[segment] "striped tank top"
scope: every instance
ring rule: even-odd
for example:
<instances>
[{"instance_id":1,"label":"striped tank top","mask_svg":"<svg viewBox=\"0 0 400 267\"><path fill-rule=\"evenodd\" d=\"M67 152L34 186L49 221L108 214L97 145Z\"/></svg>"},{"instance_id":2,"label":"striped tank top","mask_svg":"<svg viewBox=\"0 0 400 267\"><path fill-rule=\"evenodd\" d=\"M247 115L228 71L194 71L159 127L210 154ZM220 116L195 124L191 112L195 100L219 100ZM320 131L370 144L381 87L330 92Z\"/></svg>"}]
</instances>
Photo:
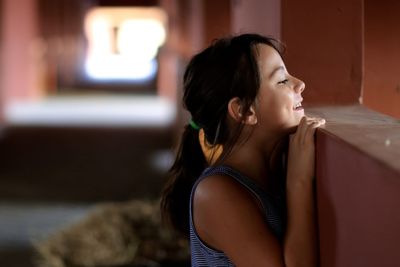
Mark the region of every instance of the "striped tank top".
<instances>
[{"instance_id":1,"label":"striped tank top","mask_svg":"<svg viewBox=\"0 0 400 267\"><path fill-rule=\"evenodd\" d=\"M193 196L196 188L202 179L212 175L226 175L232 177L258 198L261 204L264 212L264 217L267 224L274 235L281 241L283 240L284 230L284 219L283 215L284 207L284 202L270 195L253 181L249 178L243 175L233 168L222 165L220 166L210 167L204 170L204 171L193 186L190 198L190 238L191 260L192 267L216 267L235 266L226 255L221 251L216 250L210 247L200 239L195 229L192 215L193 201Z\"/></svg>"}]
</instances>

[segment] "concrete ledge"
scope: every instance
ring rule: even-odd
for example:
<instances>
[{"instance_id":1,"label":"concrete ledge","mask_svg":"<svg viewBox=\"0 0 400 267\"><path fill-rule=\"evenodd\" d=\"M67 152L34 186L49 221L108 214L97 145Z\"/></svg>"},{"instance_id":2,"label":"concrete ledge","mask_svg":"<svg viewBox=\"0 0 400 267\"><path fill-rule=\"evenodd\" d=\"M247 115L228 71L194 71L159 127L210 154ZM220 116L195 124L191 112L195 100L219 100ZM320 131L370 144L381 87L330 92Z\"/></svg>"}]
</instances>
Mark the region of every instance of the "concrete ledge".
<instances>
[{"instance_id":1,"label":"concrete ledge","mask_svg":"<svg viewBox=\"0 0 400 267\"><path fill-rule=\"evenodd\" d=\"M317 131L316 144L317 203L320 245L320 267L349 266L355 267L359 266L368 267L377 266L384 267L398 266L398 241L400 237L400 214L397 207L400 202L400 124L398 120L369 110L361 106L348 106L344 107L325 107L312 109L310 113L323 117L328 121L324 128Z\"/></svg>"},{"instance_id":2,"label":"concrete ledge","mask_svg":"<svg viewBox=\"0 0 400 267\"><path fill-rule=\"evenodd\" d=\"M327 122L324 128L319 131L319 135L324 134L329 135L333 138L337 138L344 141L355 148L388 166L400 172L400 120L394 118L368 109L359 105L353 105L349 106L329 107L313 108L308 110L309 114L325 118Z\"/></svg>"}]
</instances>

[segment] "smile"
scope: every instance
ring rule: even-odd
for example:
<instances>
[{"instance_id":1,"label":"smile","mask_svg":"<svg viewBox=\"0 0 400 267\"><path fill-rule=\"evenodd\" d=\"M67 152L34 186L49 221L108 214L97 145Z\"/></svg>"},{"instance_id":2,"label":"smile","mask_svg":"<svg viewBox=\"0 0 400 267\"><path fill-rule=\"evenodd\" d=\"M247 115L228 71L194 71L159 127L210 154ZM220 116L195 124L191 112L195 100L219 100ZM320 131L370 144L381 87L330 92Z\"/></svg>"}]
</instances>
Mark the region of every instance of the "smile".
<instances>
[{"instance_id":1,"label":"smile","mask_svg":"<svg viewBox=\"0 0 400 267\"><path fill-rule=\"evenodd\" d=\"M301 102L297 103L293 108L293 110L299 111L297 110L303 110L303 108Z\"/></svg>"}]
</instances>

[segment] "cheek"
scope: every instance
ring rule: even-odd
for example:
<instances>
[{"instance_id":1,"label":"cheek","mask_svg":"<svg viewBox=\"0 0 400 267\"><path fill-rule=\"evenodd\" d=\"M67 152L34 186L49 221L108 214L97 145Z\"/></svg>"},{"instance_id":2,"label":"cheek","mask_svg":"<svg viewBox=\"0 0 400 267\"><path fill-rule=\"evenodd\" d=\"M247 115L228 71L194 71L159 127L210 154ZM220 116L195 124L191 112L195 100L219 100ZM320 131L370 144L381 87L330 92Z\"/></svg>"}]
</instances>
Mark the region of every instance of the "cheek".
<instances>
[{"instance_id":1,"label":"cheek","mask_svg":"<svg viewBox=\"0 0 400 267\"><path fill-rule=\"evenodd\" d=\"M281 94L279 95L271 95L270 99L265 99L263 109L261 110L262 114L262 124L267 125L271 128L278 129L285 129L290 128L298 124L302 116L299 112L295 112L293 109L293 102L290 96L291 95Z\"/></svg>"},{"instance_id":2,"label":"cheek","mask_svg":"<svg viewBox=\"0 0 400 267\"><path fill-rule=\"evenodd\" d=\"M261 111L262 115L261 113L263 123L271 126L275 126L284 124L290 112L285 103L281 99L277 98L271 98L264 102L265 103L262 110Z\"/></svg>"}]
</instances>

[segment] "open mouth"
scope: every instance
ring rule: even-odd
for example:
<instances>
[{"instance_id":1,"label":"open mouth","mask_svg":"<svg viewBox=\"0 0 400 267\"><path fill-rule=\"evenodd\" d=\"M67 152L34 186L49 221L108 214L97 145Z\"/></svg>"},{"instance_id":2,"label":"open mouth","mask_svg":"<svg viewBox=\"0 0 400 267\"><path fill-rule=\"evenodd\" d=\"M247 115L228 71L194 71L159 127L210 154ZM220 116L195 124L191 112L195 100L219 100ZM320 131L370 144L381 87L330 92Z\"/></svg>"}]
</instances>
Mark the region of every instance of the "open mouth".
<instances>
[{"instance_id":1,"label":"open mouth","mask_svg":"<svg viewBox=\"0 0 400 267\"><path fill-rule=\"evenodd\" d=\"M297 111L299 110L303 110L303 108L301 102L300 102L296 104L293 109Z\"/></svg>"}]
</instances>

